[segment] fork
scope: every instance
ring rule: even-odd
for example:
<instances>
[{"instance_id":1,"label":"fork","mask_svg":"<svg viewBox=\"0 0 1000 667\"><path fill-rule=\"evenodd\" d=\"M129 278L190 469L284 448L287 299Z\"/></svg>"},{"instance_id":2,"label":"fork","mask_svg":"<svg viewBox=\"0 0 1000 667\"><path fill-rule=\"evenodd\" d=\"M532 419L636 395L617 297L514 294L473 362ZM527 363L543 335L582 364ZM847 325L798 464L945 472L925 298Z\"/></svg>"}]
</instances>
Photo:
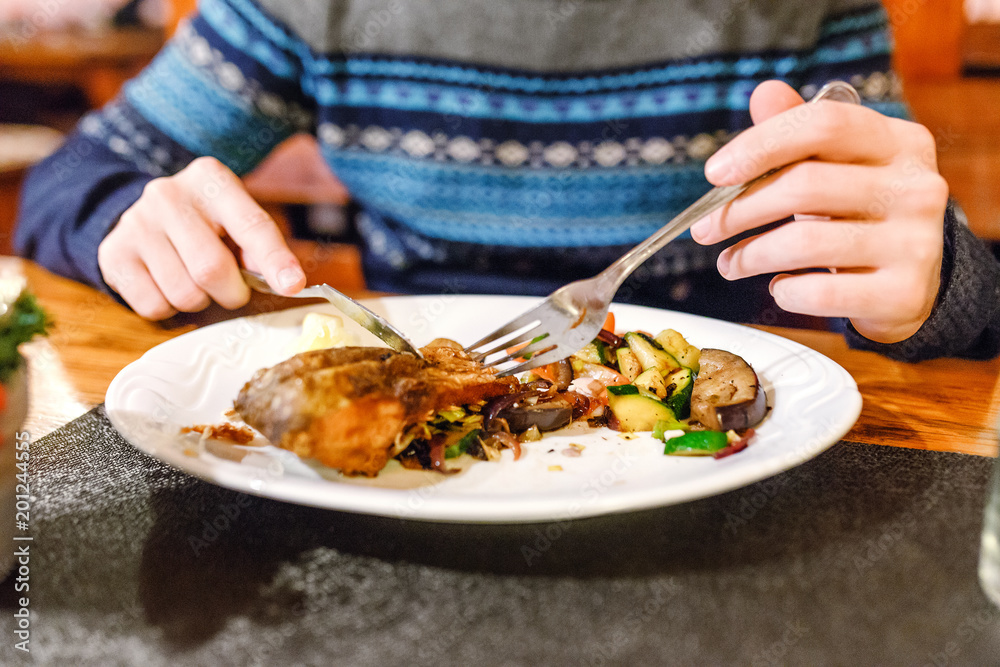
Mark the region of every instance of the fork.
<instances>
[{"instance_id":1,"label":"fork","mask_svg":"<svg viewBox=\"0 0 1000 667\"><path fill-rule=\"evenodd\" d=\"M326 284L321 284L305 287L291 297L296 298L324 298L342 313L378 337L391 348L400 352L407 352L419 358L424 357L416 347L397 329L381 317L358 302ZM278 295L260 274L241 269L244 280L250 288L263 293Z\"/></svg>"},{"instance_id":2,"label":"fork","mask_svg":"<svg viewBox=\"0 0 1000 667\"><path fill-rule=\"evenodd\" d=\"M636 246L596 276L567 284L554 292L538 305L465 349L474 360L482 361L485 368L498 368L500 376L508 376L569 357L591 342L601 329L613 298L623 281L648 258L705 216L738 197L754 185L778 172L782 166L742 184L713 188L647 239ZM821 88L809 103L827 99L856 104L860 104L860 97L852 85L842 81L832 81ZM489 360L492 355L506 351L502 356ZM518 365L499 368L520 360Z\"/></svg>"}]
</instances>

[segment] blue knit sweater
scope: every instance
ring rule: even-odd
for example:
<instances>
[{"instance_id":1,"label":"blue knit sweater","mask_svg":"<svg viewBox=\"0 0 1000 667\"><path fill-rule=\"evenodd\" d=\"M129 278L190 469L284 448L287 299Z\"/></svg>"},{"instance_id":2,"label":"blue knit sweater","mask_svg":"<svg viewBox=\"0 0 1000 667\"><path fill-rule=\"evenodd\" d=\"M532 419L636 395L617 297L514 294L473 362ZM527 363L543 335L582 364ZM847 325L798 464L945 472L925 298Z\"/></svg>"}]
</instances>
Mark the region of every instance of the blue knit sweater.
<instances>
[{"instance_id":1,"label":"blue knit sweater","mask_svg":"<svg viewBox=\"0 0 1000 667\"><path fill-rule=\"evenodd\" d=\"M570 279L592 275L706 191L703 160L750 123L747 100L760 81L782 77L807 97L828 79L843 78L858 86L866 104L888 115L905 115L896 80L889 71L888 19L878 3L862 0L765 3L725 0L562 0L366 0L290 3L273 0L202 0L198 13L113 103L85 118L63 148L35 169L26 184L15 242L19 251L60 273L106 288L97 266L96 247L151 179L175 173L199 155L213 155L240 174L249 171L281 141L297 131L315 133L327 162L364 211L358 219L367 283L376 289L406 292L490 292L544 294ZM851 342L904 358L997 353L997 271L978 243L950 211L945 272L938 307L925 329L901 345L877 346L849 331ZM681 238L655 257L623 288L619 298L752 322L768 305L764 279L725 283L713 270L718 251ZM969 298L992 305L966 317Z\"/></svg>"}]
</instances>

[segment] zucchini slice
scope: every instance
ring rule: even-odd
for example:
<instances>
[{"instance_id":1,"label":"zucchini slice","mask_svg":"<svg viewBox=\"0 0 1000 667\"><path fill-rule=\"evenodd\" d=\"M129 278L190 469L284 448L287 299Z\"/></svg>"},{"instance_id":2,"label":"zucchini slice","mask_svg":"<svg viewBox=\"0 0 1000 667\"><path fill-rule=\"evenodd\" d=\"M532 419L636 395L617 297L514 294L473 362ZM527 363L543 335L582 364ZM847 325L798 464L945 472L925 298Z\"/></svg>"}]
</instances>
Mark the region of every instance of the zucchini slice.
<instances>
[{"instance_id":1,"label":"zucchini slice","mask_svg":"<svg viewBox=\"0 0 1000 667\"><path fill-rule=\"evenodd\" d=\"M616 356L607 344L600 340L595 339L572 356L584 361L588 363L604 365L614 368L616 361Z\"/></svg>"},{"instance_id":2,"label":"zucchini slice","mask_svg":"<svg viewBox=\"0 0 1000 667\"><path fill-rule=\"evenodd\" d=\"M664 374L671 369L682 366L673 356L647 335L637 332L627 332L624 337L625 342L637 358L644 371L654 368Z\"/></svg>"},{"instance_id":3,"label":"zucchini slice","mask_svg":"<svg viewBox=\"0 0 1000 667\"><path fill-rule=\"evenodd\" d=\"M667 398L668 392L668 387L663 376L657 369L651 369L644 371L634 379L633 383L642 391L644 389L661 400Z\"/></svg>"},{"instance_id":4,"label":"zucchini slice","mask_svg":"<svg viewBox=\"0 0 1000 667\"><path fill-rule=\"evenodd\" d=\"M726 433L717 431L692 431L665 441L664 454L671 455L702 456L708 456L724 448L729 444Z\"/></svg>"},{"instance_id":5,"label":"zucchini slice","mask_svg":"<svg viewBox=\"0 0 1000 667\"><path fill-rule=\"evenodd\" d=\"M574 357L588 363L597 364L603 364L601 355L596 345L597 341L593 341L572 355Z\"/></svg>"},{"instance_id":6,"label":"zucchini slice","mask_svg":"<svg viewBox=\"0 0 1000 667\"><path fill-rule=\"evenodd\" d=\"M696 347L687 342L685 338L678 332L672 329L665 329L658 334L654 339L663 349L669 353L678 361L680 365L691 369L697 372L699 366L700 350Z\"/></svg>"},{"instance_id":7,"label":"zucchini slice","mask_svg":"<svg viewBox=\"0 0 1000 667\"><path fill-rule=\"evenodd\" d=\"M642 367L636 355L627 347L619 347L616 351L619 372L632 382L642 373Z\"/></svg>"},{"instance_id":8,"label":"zucchini slice","mask_svg":"<svg viewBox=\"0 0 1000 667\"><path fill-rule=\"evenodd\" d=\"M675 422L676 418L670 408L657 399L640 394L638 389L630 385L616 388L632 387L635 393L619 393L610 391L613 387L609 387L609 407L621 425L623 431L629 432L638 431L652 431L658 421L666 421Z\"/></svg>"},{"instance_id":9,"label":"zucchini slice","mask_svg":"<svg viewBox=\"0 0 1000 667\"><path fill-rule=\"evenodd\" d=\"M640 393L638 388L633 385L630 384L626 385L619 385L607 386L606 388L610 396L618 396L637 395Z\"/></svg>"},{"instance_id":10,"label":"zucchini slice","mask_svg":"<svg viewBox=\"0 0 1000 667\"><path fill-rule=\"evenodd\" d=\"M670 371L664 378L667 395L665 402L674 412L679 419L687 419L690 415L691 399L695 377L695 373L689 368L683 367Z\"/></svg>"}]
</instances>

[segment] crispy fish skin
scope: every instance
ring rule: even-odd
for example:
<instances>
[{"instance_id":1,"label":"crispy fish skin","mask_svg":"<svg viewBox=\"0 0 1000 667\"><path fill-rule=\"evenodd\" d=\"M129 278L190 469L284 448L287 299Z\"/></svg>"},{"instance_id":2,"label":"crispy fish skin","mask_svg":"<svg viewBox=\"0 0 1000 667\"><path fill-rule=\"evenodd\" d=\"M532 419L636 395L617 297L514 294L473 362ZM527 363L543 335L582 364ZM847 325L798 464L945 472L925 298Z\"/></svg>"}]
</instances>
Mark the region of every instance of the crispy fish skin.
<instances>
[{"instance_id":1,"label":"crispy fish skin","mask_svg":"<svg viewBox=\"0 0 1000 667\"><path fill-rule=\"evenodd\" d=\"M451 406L467 404L518 391L518 381L513 378L498 378L467 357L462 351L447 347L428 347L423 349L424 359L382 348L342 347L301 353L270 368L259 370L241 390L234 407L244 421L258 430L272 443L350 475L374 476L385 466L397 435L413 424L427 420L437 411Z\"/></svg>"}]
</instances>

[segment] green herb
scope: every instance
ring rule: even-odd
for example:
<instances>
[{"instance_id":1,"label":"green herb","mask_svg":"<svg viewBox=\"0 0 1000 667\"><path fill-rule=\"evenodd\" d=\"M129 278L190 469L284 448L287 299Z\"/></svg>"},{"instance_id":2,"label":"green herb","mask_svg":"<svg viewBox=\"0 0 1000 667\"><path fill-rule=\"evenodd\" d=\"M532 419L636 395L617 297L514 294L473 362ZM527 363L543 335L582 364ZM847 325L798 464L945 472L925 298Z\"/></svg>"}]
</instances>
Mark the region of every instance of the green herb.
<instances>
[{"instance_id":1,"label":"green herb","mask_svg":"<svg viewBox=\"0 0 1000 667\"><path fill-rule=\"evenodd\" d=\"M19 345L29 341L37 335L46 335L51 324L50 318L39 305L34 295L23 291L13 304L9 305L7 312L0 317L0 382L6 383L21 363L21 357L18 350Z\"/></svg>"},{"instance_id":2,"label":"green herb","mask_svg":"<svg viewBox=\"0 0 1000 667\"><path fill-rule=\"evenodd\" d=\"M525 348L538 342L545 339L549 334L542 334L532 339L528 344L524 346ZM520 355L522 359L529 360L533 357L533 353L529 353Z\"/></svg>"},{"instance_id":3,"label":"green herb","mask_svg":"<svg viewBox=\"0 0 1000 667\"><path fill-rule=\"evenodd\" d=\"M464 436L455 444L450 446L445 449L445 459L455 458L461 454L465 453L474 441L476 439L480 437L482 433L482 429L475 429Z\"/></svg>"}]
</instances>

